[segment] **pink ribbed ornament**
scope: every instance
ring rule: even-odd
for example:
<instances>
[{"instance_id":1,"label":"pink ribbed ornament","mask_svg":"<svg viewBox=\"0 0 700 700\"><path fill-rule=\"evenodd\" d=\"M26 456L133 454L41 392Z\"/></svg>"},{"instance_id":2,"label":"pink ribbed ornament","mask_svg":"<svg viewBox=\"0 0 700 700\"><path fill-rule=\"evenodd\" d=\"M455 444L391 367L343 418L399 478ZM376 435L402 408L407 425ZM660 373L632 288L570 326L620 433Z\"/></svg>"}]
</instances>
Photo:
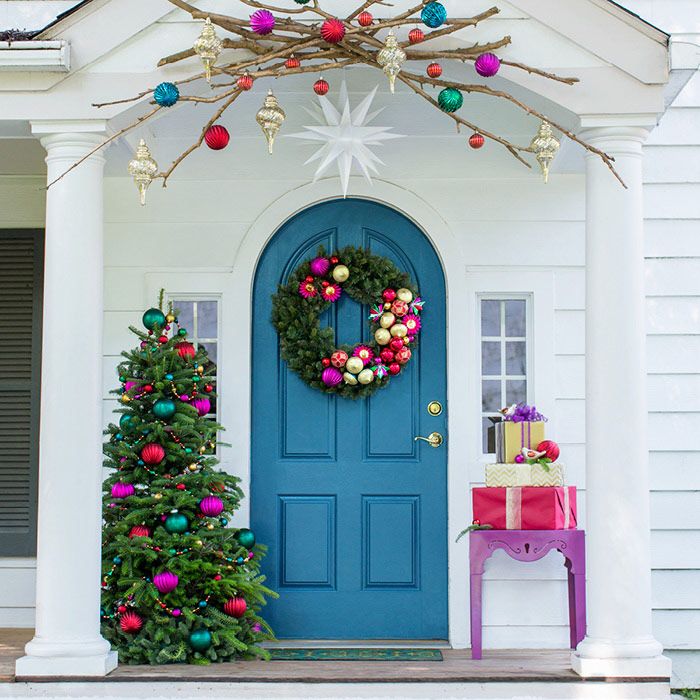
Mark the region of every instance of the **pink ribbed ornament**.
<instances>
[{"instance_id":1,"label":"pink ribbed ornament","mask_svg":"<svg viewBox=\"0 0 700 700\"><path fill-rule=\"evenodd\" d=\"M333 387L338 385L343 379L342 373L337 369L333 367L327 367L323 372L321 378L325 385L329 387Z\"/></svg>"},{"instance_id":2,"label":"pink ribbed ornament","mask_svg":"<svg viewBox=\"0 0 700 700\"><path fill-rule=\"evenodd\" d=\"M483 53L475 60L475 69L478 74L484 77L492 77L497 73L500 67L500 60L494 53Z\"/></svg>"},{"instance_id":3,"label":"pink ribbed ornament","mask_svg":"<svg viewBox=\"0 0 700 700\"><path fill-rule=\"evenodd\" d=\"M211 403L209 399L205 397L192 399L190 403L197 411L199 416L205 416L210 412L211 408Z\"/></svg>"},{"instance_id":4,"label":"pink ribbed ornament","mask_svg":"<svg viewBox=\"0 0 700 700\"><path fill-rule=\"evenodd\" d=\"M275 25L275 17L269 10L261 9L254 12L250 17L250 25L252 30L259 35L265 35L271 33Z\"/></svg>"},{"instance_id":5,"label":"pink ribbed ornament","mask_svg":"<svg viewBox=\"0 0 700 700\"><path fill-rule=\"evenodd\" d=\"M322 276L326 274L330 268L330 263L328 259L324 257L318 257L313 259L310 263L310 270L313 275L318 276Z\"/></svg>"},{"instance_id":6,"label":"pink ribbed ornament","mask_svg":"<svg viewBox=\"0 0 700 700\"><path fill-rule=\"evenodd\" d=\"M212 517L218 516L223 511L224 507L223 501L219 498L215 496L210 496L203 498L199 505L199 509L205 516Z\"/></svg>"},{"instance_id":7,"label":"pink ribbed ornament","mask_svg":"<svg viewBox=\"0 0 700 700\"><path fill-rule=\"evenodd\" d=\"M165 450L160 444L154 443L148 443L141 451L141 458L146 464L153 465L159 464L165 458Z\"/></svg>"},{"instance_id":8,"label":"pink ribbed ornament","mask_svg":"<svg viewBox=\"0 0 700 700\"><path fill-rule=\"evenodd\" d=\"M118 482L113 485L111 490L111 494L113 498L125 498L130 496L134 494L135 490L133 484Z\"/></svg>"},{"instance_id":9,"label":"pink ribbed ornament","mask_svg":"<svg viewBox=\"0 0 700 700\"><path fill-rule=\"evenodd\" d=\"M125 382L124 387L125 392L127 392L137 385L137 383L133 381L129 381Z\"/></svg>"},{"instance_id":10,"label":"pink ribbed ornament","mask_svg":"<svg viewBox=\"0 0 700 700\"><path fill-rule=\"evenodd\" d=\"M226 614L233 617L238 618L242 617L244 615L247 608L247 604L244 598L240 597L230 598L224 605L223 609Z\"/></svg>"},{"instance_id":11,"label":"pink ribbed ornament","mask_svg":"<svg viewBox=\"0 0 700 700\"><path fill-rule=\"evenodd\" d=\"M153 583L159 592L163 594L169 593L178 586L179 580L177 575L168 571L157 573L153 578Z\"/></svg>"}]
</instances>

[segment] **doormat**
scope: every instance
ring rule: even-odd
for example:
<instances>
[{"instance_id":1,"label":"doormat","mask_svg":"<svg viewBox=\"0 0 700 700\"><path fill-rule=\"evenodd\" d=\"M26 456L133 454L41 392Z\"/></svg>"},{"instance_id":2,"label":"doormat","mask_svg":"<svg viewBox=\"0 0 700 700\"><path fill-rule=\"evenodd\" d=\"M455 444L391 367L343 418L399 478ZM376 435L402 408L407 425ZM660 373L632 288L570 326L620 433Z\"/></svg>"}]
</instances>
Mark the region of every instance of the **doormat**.
<instances>
[{"instance_id":1,"label":"doormat","mask_svg":"<svg viewBox=\"0 0 700 700\"><path fill-rule=\"evenodd\" d=\"M425 649L407 648L403 649L383 648L328 648L320 649L298 648L274 648L269 649L271 660L284 661L442 661L443 657L441 651L437 649Z\"/></svg>"}]
</instances>

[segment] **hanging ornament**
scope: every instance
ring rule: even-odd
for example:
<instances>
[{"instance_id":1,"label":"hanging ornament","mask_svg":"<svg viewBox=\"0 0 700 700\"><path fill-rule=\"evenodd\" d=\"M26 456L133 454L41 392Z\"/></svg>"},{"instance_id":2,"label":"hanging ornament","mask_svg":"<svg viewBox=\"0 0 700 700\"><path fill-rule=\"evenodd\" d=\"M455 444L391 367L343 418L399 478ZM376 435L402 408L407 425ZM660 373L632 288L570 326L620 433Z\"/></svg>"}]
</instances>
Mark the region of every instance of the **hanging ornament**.
<instances>
[{"instance_id":1,"label":"hanging ornament","mask_svg":"<svg viewBox=\"0 0 700 700\"><path fill-rule=\"evenodd\" d=\"M207 629L200 629L192 632L189 636L188 641L191 648L196 651L202 652L207 650L211 646L212 640L212 635Z\"/></svg>"},{"instance_id":2,"label":"hanging ornament","mask_svg":"<svg viewBox=\"0 0 700 700\"><path fill-rule=\"evenodd\" d=\"M421 42L425 39L424 33L419 27L415 27L409 31L408 37L411 44L416 44Z\"/></svg>"},{"instance_id":3,"label":"hanging ornament","mask_svg":"<svg viewBox=\"0 0 700 700\"><path fill-rule=\"evenodd\" d=\"M485 141L484 136L477 132L473 132L475 133L471 134L468 140L469 146L474 149L480 149L484 145Z\"/></svg>"},{"instance_id":4,"label":"hanging ornament","mask_svg":"<svg viewBox=\"0 0 700 700\"><path fill-rule=\"evenodd\" d=\"M548 181L549 167L560 147L560 143L554 136L552 127L548 122L542 121L535 136L530 143L530 150L534 153L543 173L545 185Z\"/></svg>"},{"instance_id":5,"label":"hanging ornament","mask_svg":"<svg viewBox=\"0 0 700 700\"><path fill-rule=\"evenodd\" d=\"M329 271L330 267L330 261L325 257L320 256L312 259L309 265L311 273L316 276L324 276Z\"/></svg>"},{"instance_id":6,"label":"hanging ornament","mask_svg":"<svg viewBox=\"0 0 700 700\"><path fill-rule=\"evenodd\" d=\"M141 460L146 464L151 465L157 465L165 458L165 450L160 444L154 443L149 443L143 447L140 453Z\"/></svg>"},{"instance_id":7,"label":"hanging ornament","mask_svg":"<svg viewBox=\"0 0 700 700\"><path fill-rule=\"evenodd\" d=\"M421 19L425 25L431 28L436 28L441 26L447 19L447 12L445 6L438 2L433 1L424 6L421 12Z\"/></svg>"},{"instance_id":8,"label":"hanging ornament","mask_svg":"<svg viewBox=\"0 0 700 700\"><path fill-rule=\"evenodd\" d=\"M138 632L143 627L143 620L139 615L132 611L126 611L121 616L119 622L121 628L125 633L134 634Z\"/></svg>"},{"instance_id":9,"label":"hanging ornament","mask_svg":"<svg viewBox=\"0 0 700 700\"><path fill-rule=\"evenodd\" d=\"M224 612L228 615L237 618L241 618L245 613L247 608L247 604L244 598L238 596L228 600L223 607Z\"/></svg>"},{"instance_id":10,"label":"hanging ornament","mask_svg":"<svg viewBox=\"0 0 700 700\"><path fill-rule=\"evenodd\" d=\"M253 85L254 80L252 76L246 70L242 75L238 77L236 83L238 88L243 91L247 91L251 89Z\"/></svg>"},{"instance_id":11,"label":"hanging ornament","mask_svg":"<svg viewBox=\"0 0 700 700\"><path fill-rule=\"evenodd\" d=\"M494 53L484 53L477 57L474 65L477 73L484 77L491 77L495 75L500 68L500 60Z\"/></svg>"},{"instance_id":12,"label":"hanging ornament","mask_svg":"<svg viewBox=\"0 0 700 700\"><path fill-rule=\"evenodd\" d=\"M329 85L327 81L320 76L319 79L314 83L313 88L314 91L317 95L322 96L327 94L329 90Z\"/></svg>"},{"instance_id":13,"label":"hanging ornament","mask_svg":"<svg viewBox=\"0 0 700 700\"><path fill-rule=\"evenodd\" d=\"M150 308L142 315L142 322L145 328L149 330L149 331L158 330L164 326L166 322L165 316L160 309L154 308ZM125 383L134 386L135 382L129 382ZM130 387L126 389L128 391Z\"/></svg>"},{"instance_id":14,"label":"hanging ornament","mask_svg":"<svg viewBox=\"0 0 700 700\"><path fill-rule=\"evenodd\" d=\"M463 104L463 98L462 94L458 89L451 87L446 87L438 94L438 105L444 112L451 113L456 112Z\"/></svg>"},{"instance_id":15,"label":"hanging ornament","mask_svg":"<svg viewBox=\"0 0 700 700\"><path fill-rule=\"evenodd\" d=\"M146 191L154 178L158 170L158 166L156 162L152 157L144 139L140 139L139 145L136 150L136 157L129 162L128 167L128 172L132 176L139 191L141 206L145 205Z\"/></svg>"},{"instance_id":16,"label":"hanging ornament","mask_svg":"<svg viewBox=\"0 0 700 700\"><path fill-rule=\"evenodd\" d=\"M217 517L224 509L224 504L222 500L215 496L207 496L200 502L199 507L200 511L207 517Z\"/></svg>"},{"instance_id":17,"label":"hanging ornament","mask_svg":"<svg viewBox=\"0 0 700 700\"><path fill-rule=\"evenodd\" d=\"M243 528L238 531L237 536L238 541L241 546L249 550L255 545L255 536L252 530L247 528Z\"/></svg>"},{"instance_id":18,"label":"hanging ornament","mask_svg":"<svg viewBox=\"0 0 700 700\"><path fill-rule=\"evenodd\" d=\"M133 495L135 492L134 485L120 482L116 482L111 489L111 497L119 499L126 498Z\"/></svg>"},{"instance_id":19,"label":"hanging ornament","mask_svg":"<svg viewBox=\"0 0 700 700\"><path fill-rule=\"evenodd\" d=\"M170 82L162 82L155 88L153 93L154 101L159 105L165 107L173 106L179 100L179 90L175 84Z\"/></svg>"},{"instance_id":20,"label":"hanging ornament","mask_svg":"<svg viewBox=\"0 0 700 700\"><path fill-rule=\"evenodd\" d=\"M204 139L208 147L213 150L220 150L224 148L228 145L230 138L228 130L222 125L215 124L209 127L206 132Z\"/></svg>"},{"instance_id":21,"label":"hanging ornament","mask_svg":"<svg viewBox=\"0 0 700 700\"><path fill-rule=\"evenodd\" d=\"M177 575L168 571L164 571L157 574L153 578L153 584L160 593L166 594L174 590L178 586L179 580Z\"/></svg>"},{"instance_id":22,"label":"hanging ornament","mask_svg":"<svg viewBox=\"0 0 700 700\"><path fill-rule=\"evenodd\" d=\"M443 70L441 65L437 62L433 62L427 66L426 72L429 77L434 78L439 78L442 74Z\"/></svg>"},{"instance_id":23,"label":"hanging ornament","mask_svg":"<svg viewBox=\"0 0 700 700\"><path fill-rule=\"evenodd\" d=\"M322 25L320 32L323 39L327 42L333 44L337 44L344 38L346 30L343 22L338 19L331 18L325 20Z\"/></svg>"},{"instance_id":24,"label":"hanging ornament","mask_svg":"<svg viewBox=\"0 0 700 700\"><path fill-rule=\"evenodd\" d=\"M357 19L360 26L365 27L370 26L373 22L373 17L371 13L365 10L358 15Z\"/></svg>"},{"instance_id":25,"label":"hanging ornament","mask_svg":"<svg viewBox=\"0 0 700 700\"><path fill-rule=\"evenodd\" d=\"M262 130L267 140L269 154L273 154L273 148L274 140L286 116L285 112L280 107L276 98L271 90L269 90L262 107L257 113L256 119Z\"/></svg>"},{"instance_id":26,"label":"hanging ornament","mask_svg":"<svg viewBox=\"0 0 700 700\"><path fill-rule=\"evenodd\" d=\"M190 403L197 411L197 412L200 417L205 416L211 411L211 403L209 399L204 397L193 399Z\"/></svg>"},{"instance_id":27,"label":"hanging ornament","mask_svg":"<svg viewBox=\"0 0 700 700\"><path fill-rule=\"evenodd\" d=\"M296 3L302 5L306 5L311 0L295 0Z\"/></svg>"},{"instance_id":28,"label":"hanging ornament","mask_svg":"<svg viewBox=\"0 0 700 700\"><path fill-rule=\"evenodd\" d=\"M210 19L211 18L207 18L198 39L194 43L193 48L202 61L205 71L205 75L207 82L211 82L211 70L217 59L222 49L222 40L217 36Z\"/></svg>"},{"instance_id":29,"label":"hanging ornament","mask_svg":"<svg viewBox=\"0 0 700 700\"><path fill-rule=\"evenodd\" d=\"M335 281L341 283L346 282L350 275L350 272L347 266L340 264L334 267L332 272L332 276Z\"/></svg>"},{"instance_id":30,"label":"hanging ornament","mask_svg":"<svg viewBox=\"0 0 700 700\"><path fill-rule=\"evenodd\" d=\"M397 38L391 30L387 36L384 48L379 53L377 57L377 61L389 79L390 90L393 94L395 90L395 80L406 60L406 54L398 44Z\"/></svg>"},{"instance_id":31,"label":"hanging ornament","mask_svg":"<svg viewBox=\"0 0 700 700\"><path fill-rule=\"evenodd\" d=\"M155 417L161 420L166 420L170 418L175 414L176 406L172 399L167 398L165 399L158 399L153 406L153 413Z\"/></svg>"},{"instance_id":32,"label":"hanging ornament","mask_svg":"<svg viewBox=\"0 0 700 700\"><path fill-rule=\"evenodd\" d=\"M176 345L176 349L178 354L182 359L187 360L194 358L196 354L196 350L192 344L186 341L182 341Z\"/></svg>"},{"instance_id":33,"label":"hanging ornament","mask_svg":"<svg viewBox=\"0 0 700 700\"><path fill-rule=\"evenodd\" d=\"M299 59L292 54L285 62L285 67L288 69L294 69L300 67L301 63Z\"/></svg>"},{"instance_id":34,"label":"hanging ornament","mask_svg":"<svg viewBox=\"0 0 700 700\"><path fill-rule=\"evenodd\" d=\"M129 538L140 537L150 537L150 532L149 528L144 525L137 525L132 527L130 531L128 536Z\"/></svg>"},{"instance_id":35,"label":"hanging ornament","mask_svg":"<svg viewBox=\"0 0 700 700\"><path fill-rule=\"evenodd\" d=\"M170 513L164 522L164 527L167 532L171 534L183 534L189 529L189 523L187 518L185 515L178 513Z\"/></svg>"},{"instance_id":36,"label":"hanging ornament","mask_svg":"<svg viewBox=\"0 0 700 700\"><path fill-rule=\"evenodd\" d=\"M265 35L269 34L273 31L275 24L275 17L271 12L265 9L259 9L250 15L250 27L257 35Z\"/></svg>"},{"instance_id":37,"label":"hanging ornament","mask_svg":"<svg viewBox=\"0 0 700 700\"><path fill-rule=\"evenodd\" d=\"M333 352L330 359L333 366L339 369L341 369L345 366L348 359L348 355L344 350L338 350Z\"/></svg>"}]
</instances>

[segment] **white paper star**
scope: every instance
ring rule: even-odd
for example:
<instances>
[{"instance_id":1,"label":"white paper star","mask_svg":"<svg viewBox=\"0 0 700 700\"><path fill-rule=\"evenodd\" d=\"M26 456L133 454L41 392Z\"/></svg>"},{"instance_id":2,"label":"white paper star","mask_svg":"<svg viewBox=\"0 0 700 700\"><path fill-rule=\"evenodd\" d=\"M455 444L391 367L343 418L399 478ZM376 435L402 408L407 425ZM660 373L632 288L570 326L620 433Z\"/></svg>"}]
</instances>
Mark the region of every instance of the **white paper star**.
<instances>
[{"instance_id":1,"label":"white paper star","mask_svg":"<svg viewBox=\"0 0 700 700\"><path fill-rule=\"evenodd\" d=\"M384 108L378 110L370 114L369 110L378 88L376 87L351 111L346 85L344 81L341 86L338 109L324 96L319 96L322 114L310 113L322 126L304 126L305 131L288 136L316 142L325 142L304 164L320 160L314 178L315 183L329 168L336 160L343 190L343 196L347 195L349 180L354 161L359 167L366 179L371 183L370 172L378 174L375 164L385 164L369 147L380 145L386 140L404 137L399 134L387 133L392 127L367 126Z\"/></svg>"}]
</instances>

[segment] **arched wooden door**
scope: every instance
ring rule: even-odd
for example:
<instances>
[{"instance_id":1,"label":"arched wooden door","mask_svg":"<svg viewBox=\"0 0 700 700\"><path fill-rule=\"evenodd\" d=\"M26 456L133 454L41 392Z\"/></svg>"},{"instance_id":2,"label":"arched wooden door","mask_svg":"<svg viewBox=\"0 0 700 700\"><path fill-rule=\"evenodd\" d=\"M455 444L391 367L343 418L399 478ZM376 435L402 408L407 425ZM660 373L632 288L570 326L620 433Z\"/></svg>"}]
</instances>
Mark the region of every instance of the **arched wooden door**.
<instances>
[{"instance_id":1,"label":"arched wooden door","mask_svg":"<svg viewBox=\"0 0 700 700\"><path fill-rule=\"evenodd\" d=\"M283 225L267 246L258 265L254 283L251 518L258 540L270 548L263 567L270 586L281 594L264 612L279 638L330 639L446 639L448 635L447 604L447 448L414 441L414 436L446 431L446 412L434 417L426 409L431 400L446 403L446 351L445 284L441 264L425 235L409 219L384 205L361 199L343 199L312 206ZM299 263L315 254L320 244L330 250L348 245L368 247L376 254L387 256L411 275L426 302L420 346L404 373L367 400L340 399L309 388L280 360L277 334L271 323L271 296ZM325 314L335 328L337 343L352 343L369 336L367 310L345 296Z\"/></svg>"}]
</instances>

